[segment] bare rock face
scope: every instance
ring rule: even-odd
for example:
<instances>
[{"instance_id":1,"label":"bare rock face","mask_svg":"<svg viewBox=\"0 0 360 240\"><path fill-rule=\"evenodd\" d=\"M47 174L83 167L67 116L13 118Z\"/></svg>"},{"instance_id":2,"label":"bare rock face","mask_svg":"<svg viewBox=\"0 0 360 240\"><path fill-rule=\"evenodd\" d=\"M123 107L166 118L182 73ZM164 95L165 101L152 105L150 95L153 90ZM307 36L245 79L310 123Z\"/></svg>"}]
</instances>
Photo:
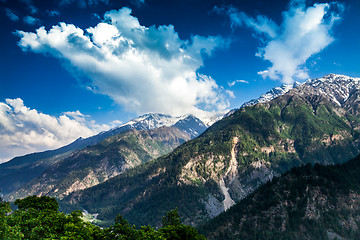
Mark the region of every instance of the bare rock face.
<instances>
[{"instance_id":1,"label":"bare rock face","mask_svg":"<svg viewBox=\"0 0 360 240\"><path fill-rule=\"evenodd\" d=\"M271 180L275 176L280 175L271 168L271 164L262 160L260 160L250 164L250 167L242 174L230 185L231 193L234 197L234 198L238 200L242 199L259 187L261 185Z\"/></svg>"}]
</instances>

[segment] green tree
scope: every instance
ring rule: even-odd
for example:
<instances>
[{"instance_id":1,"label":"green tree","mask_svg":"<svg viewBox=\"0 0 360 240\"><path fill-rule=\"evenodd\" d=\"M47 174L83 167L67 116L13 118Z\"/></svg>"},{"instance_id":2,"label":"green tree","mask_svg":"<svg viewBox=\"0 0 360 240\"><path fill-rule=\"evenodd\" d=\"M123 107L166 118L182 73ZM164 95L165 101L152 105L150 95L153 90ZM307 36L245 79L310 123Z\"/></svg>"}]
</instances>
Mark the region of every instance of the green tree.
<instances>
[{"instance_id":1,"label":"green tree","mask_svg":"<svg viewBox=\"0 0 360 240\"><path fill-rule=\"evenodd\" d=\"M190 226L185 225L181 223L178 212L177 208L173 210L172 210L166 214L167 215L163 217L162 222L163 226L159 231L164 238L165 236L165 239L178 240L205 240L206 238L198 233L196 229Z\"/></svg>"},{"instance_id":2,"label":"green tree","mask_svg":"<svg viewBox=\"0 0 360 240\"><path fill-rule=\"evenodd\" d=\"M134 240L138 239L139 235L139 233L135 226L129 224L120 214L116 216L114 225L110 226L109 228L105 229L105 239L119 239Z\"/></svg>"},{"instance_id":3,"label":"green tree","mask_svg":"<svg viewBox=\"0 0 360 240\"><path fill-rule=\"evenodd\" d=\"M11 228L13 230L18 230L21 234L15 239L59 239L63 240L72 239L90 239L88 240L97 239L101 239L102 230L98 227L91 224L92 223L87 223L82 220L82 213L79 211L75 211L68 215L58 212L58 204L56 199L44 196L40 197L35 196L31 196L23 199L18 199L14 202L18 207L18 209L8 216L6 216L7 223Z\"/></svg>"},{"instance_id":4,"label":"green tree","mask_svg":"<svg viewBox=\"0 0 360 240\"><path fill-rule=\"evenodd\" d=\"M176 207L175 209L170 211L163 217L162 222L162 226L165 227L170 225L175 226L177 226L181 224L181 220L180 222L178 211Z\"/></svg>"},{"instance_id":5,"label":"green tree","mask_svg":"<svg viewBox=\"0 0 360 240\"><path fill-rule=\"evenodd\" d=\"M18 199L14 202L19 208L11 213L10 203L3 202L0 197L0 240L4 239L8 240L19 239L37 240L44 239L73 240L171 240L198 240L204 240L205 238L197 233L193 227L183 225L179 219L179 215L176 208L169 212L163 218L163 228L156 230L149 226L143 226L139 229L129 223L119 214L115 219L115 224L105 229L101 228L83 220L81 211L74 211L70 214L66 214L58 212L58 202L53 198L44 196L40 197L35 196L31 196L23 199Z\"/></svg>"},{"instance_id":6,"label":"green tree","mask_svg":"<svg viewBox=\"0 0 360 240\"><path fill-rule=\"evenodd\" d=\"M19 199L15 200L14 204L17 205L19 210L26 210L30 209L30 208L38 211L47 210L52 210L57 211L59 207L59 205L56 200L56 199L46 196L38 197L35 195L31 196L30 196L23 199Z\"/></svg>"},{"instance_id":7,"label":"green tree","mask_svg":"<svg viewBox=\"0 0 360 240\"><path fill-rule=\"evenodd\" d=\"M21 232L19 227L17 226L10 226L7 221L7 216L11 211L11 209L9 203L5 202L0 198L0 239L4 239L11 240L20 239L24 237L24 236Z\"/></svg>"}]
</instances>

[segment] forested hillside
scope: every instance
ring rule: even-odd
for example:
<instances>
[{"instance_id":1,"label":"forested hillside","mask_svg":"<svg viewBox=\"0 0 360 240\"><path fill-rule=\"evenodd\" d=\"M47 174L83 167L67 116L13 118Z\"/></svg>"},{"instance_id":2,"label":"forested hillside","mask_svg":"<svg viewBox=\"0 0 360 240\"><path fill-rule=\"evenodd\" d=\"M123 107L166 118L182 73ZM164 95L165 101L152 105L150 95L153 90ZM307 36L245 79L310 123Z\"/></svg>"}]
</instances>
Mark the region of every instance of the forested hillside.
<instances>
[{"instance_id":1,"label":"forested hillside","mask_svg":"<svg viewBox=\"0 0 360 240\"><path fill-rule=\"evenodd\" d=\"M139 225L154 224L159 225L161 219L156 217L177 206L187 224L196 225L217 215L248 195L264 183L294 167L309 163L331 164L344 162L358 155L360 151L359 140L359 119L356 111L352 111L357 103L351 104L346 100L357 94L358 90L340 90L344 95L336 95L339 100L334 97L338 88L324 88L330 84L349 86L353 80L330 76L325 79L316 79L312 82L302 85L271 101L240 109L212 126L199 137L182 145L169 154L158 159L144 164L94 187L71 194L62 201L65 210L72 205L96 214L105 225L110 224L116 213L121 213L131 222Z\"/></svg>"},{"instance_id":2,"label":"forested hillside","mask_svg":"<svg viewBox=\"0 0 360 240\"><path fill-rule=\"evenodd\" d=\"M221 214L204 225L200 227L201 231L210 239L299 239L360 239L360 233L359 227L360 221L360 156L342 165L324 166L316 163L313 167L309 164L301 167L294 168L282 176L275 178L261 187L227 211Z\"/></svg>"}]
</instances>

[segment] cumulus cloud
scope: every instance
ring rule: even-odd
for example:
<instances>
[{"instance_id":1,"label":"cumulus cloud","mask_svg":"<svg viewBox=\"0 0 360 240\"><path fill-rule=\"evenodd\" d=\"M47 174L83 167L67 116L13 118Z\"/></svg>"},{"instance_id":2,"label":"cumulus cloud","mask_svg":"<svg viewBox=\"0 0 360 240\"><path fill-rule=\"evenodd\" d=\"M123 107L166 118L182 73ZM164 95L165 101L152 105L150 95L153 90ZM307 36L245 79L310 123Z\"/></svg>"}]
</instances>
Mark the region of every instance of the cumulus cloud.
<instances>
[{"instance_id":1,"label":"cumulus cloud","mask_svg":"<svg viewBox=\"0 0 360 240\"><path fill-rule=\"evenodd\" d=\"M10 9L6 8L5 11L6 16L12 21L16 22L19 21L19 17Z\"/></svg>"},{"instance_id":2,"label":"cumulus cloud","mask_svg":"<svg viewBox=\"0 0 360 240\"><path fill-rule=\"evenodd\" d=\"M14 157L19 155L56 148L63 146L70 143L80 137L88 137L97 134L98 132L107 130L114 126L96 124L94 121L88 121L87 117L78 111L74 112L67 112L58 117L53 116L41 113L24 105L23 99L18 98L16 99L6 99L5 102L0 102L0 163L9 160Z\"/></svg>"},{"instance_id":3,"label":"cumulus cloud","mask_svg":"<svg viewBox=\"0 0 360 240\"><path fill-rule=\"evenodd\" d=\"M288 11L282 12L283 20L280 26L266 16L258 16L254 18L232 7L226 8L217 8L216 11L225 11L231 20L232 26L236 27L244 25L256 31L265 43L265 46L260 48L256 55L271 62L272 66L265 70L259 72L264 78L279 79L286 83L291 83L296 79L302 80L308 78L308 70L305 66L306 61L313 55L318 53L334 41L331 31L335 22L339 21L344 8L342 4L334 2L330 3L316 3L312 6L307 7L304 0L294 0L290 2Z\"/></svg>"},{"instance_id":4,"label":"cumulus cloud","mask_svg":"<svg viewBox=\"0 0 360 240\"><path fill-rule=\"evenodd\" d=\"M139 113L158 112L175 115L191 113L197 115L205 114L209 111L225 110L228 106L225 93L210 76L202 75L196 72L203 64L203 56L212 54L215 49L226 46L227 41L220 37L209 36L205 37L196 35L187 40L181 40L172 25L164 26L154 26L146 27L141 25L136 17L132 16L130 8L123 8L119 10L113 10L106 13L103 21L95 26L84 30L71 24L61 23L48 31L43 27L37 29L35 33L30 32L18 31L20 38L19 45L23 50L46 54L60 59L67 63L76 74L84 77L82 83L94 92L110 96L115 102L123 106L126 110Z\"/></svg>"}]
</instances>

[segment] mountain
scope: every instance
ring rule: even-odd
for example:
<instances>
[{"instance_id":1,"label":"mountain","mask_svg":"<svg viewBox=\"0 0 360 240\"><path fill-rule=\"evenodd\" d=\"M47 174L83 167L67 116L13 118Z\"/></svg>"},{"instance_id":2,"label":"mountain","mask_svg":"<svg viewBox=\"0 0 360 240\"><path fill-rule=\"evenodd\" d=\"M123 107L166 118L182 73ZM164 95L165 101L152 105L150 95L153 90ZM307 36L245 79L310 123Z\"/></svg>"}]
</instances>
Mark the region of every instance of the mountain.
<instances>
[{"instance_id":1,"label":"mountain","mask_svg":"<svg viewBox=\"0 0 360 240\"><path fill-rule=\"evenodd\" d=\"M279 87L275 87L264 94L262 94L259 98L251 100L241 105L241 107L251 106L260 103L268 102L269 101L287 93L292 89L304 85L301 89L305 92L309 91L313 91L313 94L317 94L326 96L328 100L332 101L338 105L343 106L347 101L347 104L357 102L359 101L358 94L354 94L359 88L359 78L353 78L348 76L335 74L330 74L320 78L310 79L303 84L296 82L293 84L284 84ZM235 110L229 111L234 113Z\"/></svg>"},{"instance_id":2,"label":"mountain","mask_svg":"<svg viewBox=\"0 0 360 240\"><path fill-rule=\"evenodd\" d=\"M106 133L101 133L95 136L84 139L80 138L70 144L55 150L50 150L42 152L29 154L22 156L13 158L13 159L7 162L0 164L0 189L3 194L6 194L18 188L27 182L43 173L44 170L56 162L65 158L75 151L96 143L104 139L108 136L108 133L104 132Z\"/></svg>"},{"instance_id":3,"label":"mountain","mask_svg":"<svg viewBox=\"0 0 360 240\"><path fill-rule=\"evenodd\" d=\"M342 165L324 166L316 164L315 166L307 165L293 169L281 176L263 185L247 197L222 214L200 227L201 231L209 240L222 239L272 239L276 240L283 239L305 240L309 239L360 239L360 214L359 210L360 206L360 155Z\"/></svg>"},{"instance_id":4,"label":"mountain","mask_svg":"<svg viewBox=\"0 0 360 240\"><path fill-rule=\"evenodd\" d=\"M188 134L190 134L191 138L194 138L198 136L207 129L207 125L197 118L192 115L190 115L185 118L181 119L174 124L173 127L175 127L184 132Z\"/></svg>"},{"instance_id":5,"label":"mountain","mask_svg":"<svg viewBox=\"0 0 360 240\"><path fill-rule=\"evenodd\" d=\"M81 138L78 139L72 143L59 149L25 155L26 156L17 157L7 162L0 165L0 181L1 191L4 195L14 191L28 182L44 173L45 170L58 162L70 156L73 152L98 143L107 138L131 129L142 130L147 130L165 126L171 126L177 124L177 127L186 133L190 133L192 139L204 131L207 127L203 122L194 116L191 115L179 117L174 117L167 115L153 113L141 116L126 123L118 127L91 137L85 139Z\"/></svg>"},{"instance_id":6,"label":"mountain","mask_svg":"<svg viewBox=\"0 0 360 240\"><path fill-rule=\"evenodd\" d=\"M323 78L311 80L270 101L239 109L229 116L215 123L196 139L186 142L169 154L141 165L94 187L73 193L63 199L62 204L63 209L80 208L96 215L105 225L119 213L136 225L159 225L161 220L157 217L177 207L186 224L196 225L209 219L230 208L236 202L244 198L264 183L292 168L307 163L315 163L328 164L341 163L360 154L360 119L357 112L358 102L351 102L359 94L359 79L338 75L328 75Z\"/></svg>"},{"instance_id":7,"label":"mountain","mask_svg":"<svg viewBox=\"0 0 360 240\"><path fill-rule=\"evenodd\" d=\"M44 195L62 198L75 191L90 187L105 181L110 178L120 174L128 169L150 160L168 153L176 147L185 142L191 139L191 134L183 131L175 127L162 127L158 128L138 131L134 129L126 131L111 137L107 138L99 143L75 152L68 157L54 164L43 172L44 173L10 194L9 200L26 197L32 195Z\"/></svg>"},{"instance_id":8,"label":"mountain","mask_svg":"<svg viewBox=\"0 0 360 240\"><path fill-rule=\"evenodd\" d=\"M258 103L262 103L270 101L275 98L279 96L283 95L288 92L288 91L301 85L299 82L295 82L294 84L284 84L279 87L275 87L263 94L258 98L257 99L253 99L243 104L242 105L241 107L251 106L256 104Z\"/></svg>"}]
</instances>

